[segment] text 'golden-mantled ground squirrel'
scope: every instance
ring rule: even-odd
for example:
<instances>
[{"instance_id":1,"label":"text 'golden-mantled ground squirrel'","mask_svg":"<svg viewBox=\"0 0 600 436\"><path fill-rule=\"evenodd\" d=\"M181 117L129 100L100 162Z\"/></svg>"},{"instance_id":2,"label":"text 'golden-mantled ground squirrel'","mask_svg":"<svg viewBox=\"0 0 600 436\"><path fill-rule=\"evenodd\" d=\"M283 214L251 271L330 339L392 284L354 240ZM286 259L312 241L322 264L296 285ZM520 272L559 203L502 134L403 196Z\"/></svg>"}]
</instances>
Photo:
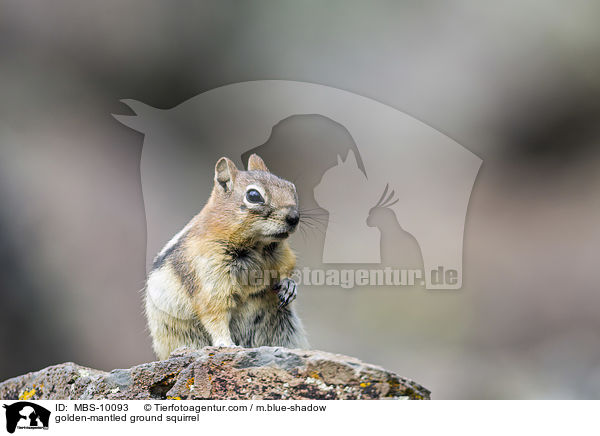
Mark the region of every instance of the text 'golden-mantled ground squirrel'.
<instances>
[{"instance_id":1,"label":"text 'golden-mantled ground squirrel'","mask_svg":"<svg viewBox=\"0 0 600 436\"><path fill-rule=\"evenodd\" d=\"M160 359L167 358L170 352L181 346L200 348L208 345L253 347L264 346L283 346L291 348L307 348L308 344L302 324L295 311L292 302L296 296L296 283L289 278L295 264L295 257L286 239L296 228L299 221L298 202L295 185L270 173L262 159L254 154L249 157L248 171L239 171L230 159L223 157L216 164L213 190L206 205L159 253L155 259L147 280L146 293L146 314L155 352Z\"/></svg>"}]
</instances>

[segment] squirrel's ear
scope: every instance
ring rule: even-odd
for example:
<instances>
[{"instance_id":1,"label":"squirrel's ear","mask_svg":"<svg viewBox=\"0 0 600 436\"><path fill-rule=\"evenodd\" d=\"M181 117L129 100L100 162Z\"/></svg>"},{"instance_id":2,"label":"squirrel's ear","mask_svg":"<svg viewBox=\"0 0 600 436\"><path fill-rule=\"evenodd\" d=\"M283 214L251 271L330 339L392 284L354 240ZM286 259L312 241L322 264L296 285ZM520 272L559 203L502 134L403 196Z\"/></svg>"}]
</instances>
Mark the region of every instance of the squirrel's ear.
<instances>
[{"instance_id":1,"label":"squirrel's ear","mask_svg":"<svg viewBox=\"0 0 600 436\"><path fill-rule=\"evenodd\" d=\"M269 171L264 162L257 154L253 154L249 157L248 164L248 170L250 171L257 170L261 171L270 172Z\"/></svg>"},{"instance_id":2,"label":"squirrel's ear","mask_svg":"<svg viewBox=\"0 0 600 436\"><path fill-rule=\"evenodd\" d=\"M221 186L226 192L232 190L238 170L234 163L229 159L225 157L221 157L217 162L215 168L215 183Z\"/></svg>"}]
</instances>

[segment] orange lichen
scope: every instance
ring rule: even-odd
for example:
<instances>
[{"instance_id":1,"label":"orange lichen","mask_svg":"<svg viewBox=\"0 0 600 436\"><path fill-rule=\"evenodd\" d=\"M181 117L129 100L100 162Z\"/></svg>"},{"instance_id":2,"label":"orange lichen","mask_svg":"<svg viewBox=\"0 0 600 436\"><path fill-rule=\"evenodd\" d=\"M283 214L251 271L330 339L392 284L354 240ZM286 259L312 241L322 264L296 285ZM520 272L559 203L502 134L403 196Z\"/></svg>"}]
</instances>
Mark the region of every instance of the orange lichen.
<instances>
[{"instance_id":1,"label":"orange lichen","mask_svg":"<svg viewBox=\"0 0 600 436\"><path fill-rule=\"evenodd\" d=\"M36 389L34 388L28 391L24 391L19 397L19 400L28 400L32 398L36 393Z\"/></svg>"}]
</instances>

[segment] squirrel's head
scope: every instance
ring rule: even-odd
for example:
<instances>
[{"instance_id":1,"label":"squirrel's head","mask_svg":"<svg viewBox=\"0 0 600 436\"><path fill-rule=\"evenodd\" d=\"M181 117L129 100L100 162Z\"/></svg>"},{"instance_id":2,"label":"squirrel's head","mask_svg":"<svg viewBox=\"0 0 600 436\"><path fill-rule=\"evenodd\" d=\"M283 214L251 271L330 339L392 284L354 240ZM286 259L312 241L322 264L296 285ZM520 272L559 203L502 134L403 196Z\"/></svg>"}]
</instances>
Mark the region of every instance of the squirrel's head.
<instances>
[{"instance_id":1,"label":"squirrel's head","mask_svg":"<svg viewBox=\"0 0 600 436\"><path fill-rule=\"evenodd\" d=\"M223 157L218 160L215 167L214 187L211 197L215 211L222 216L217 217L222 224L223 230L231 231L232 236L241 240L254 240L264 242L273 242L285 239L296 229L299 221L298 200L295 185L272 174L259 156L253 154L249 157L248 166L248 171L240 171L230 159Z\"/></svg>"}]
</instances>

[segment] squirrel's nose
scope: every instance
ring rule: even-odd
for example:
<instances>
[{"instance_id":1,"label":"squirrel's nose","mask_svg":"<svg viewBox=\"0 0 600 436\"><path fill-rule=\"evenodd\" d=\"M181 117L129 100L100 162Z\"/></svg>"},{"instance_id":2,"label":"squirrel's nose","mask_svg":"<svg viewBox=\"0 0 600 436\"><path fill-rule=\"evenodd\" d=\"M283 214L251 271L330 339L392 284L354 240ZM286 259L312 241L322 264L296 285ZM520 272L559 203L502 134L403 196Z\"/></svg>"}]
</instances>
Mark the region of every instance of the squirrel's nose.
<instances>
[{"instance_id":1,"label":"squirrel's nose","mask_svg":"<svg viewBox=\"0 0 600 436\"><path fill-rule=\"evenodd\" d=\"M289 211L285 218L287 223L292 227L297 225L299 221L300 217L299 216L298 210L294 208Z\"/></svg>"}]
</instances>

